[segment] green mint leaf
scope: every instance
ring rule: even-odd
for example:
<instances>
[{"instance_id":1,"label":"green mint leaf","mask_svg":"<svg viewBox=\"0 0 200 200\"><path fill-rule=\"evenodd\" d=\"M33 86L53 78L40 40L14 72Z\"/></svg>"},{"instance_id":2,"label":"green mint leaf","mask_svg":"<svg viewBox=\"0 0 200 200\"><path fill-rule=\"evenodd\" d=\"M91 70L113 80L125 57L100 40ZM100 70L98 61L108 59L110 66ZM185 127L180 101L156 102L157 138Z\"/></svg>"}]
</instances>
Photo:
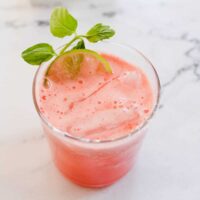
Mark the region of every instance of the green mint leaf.
<instances>
[{"instance_id":1,"label":"green mint leaf","mask_svg":"<svg viewBox=\"0 0 200 200\"><path fill-rule=\"evenodd\" d=\"M50 18L50 30L53 35L57 37L62 38L66 36L70 36L71 35L76 31L77 27L78 24L76 19L68 12L66 8L62 7L58 7L53 10L53 11Z\"/></svg>"},{"instance_id":2,"label":"green mint leaf","mask_svg":"<svg viewBox=\"0 0 200 200\"><path fill-rule=\"evenodd\" d=\"M71 49L85 49L85 44L83 40L81 40Z\"/></svg>"},{"instance_id":3,"label":"green mint leaf","mask_svg":"<svg viewBox=\"0 0 200 200\"><path fill-rule=\"evenodd\" d=\"M41 44L37 44L23 51L21 55L24 60L28 63L32 65L39 65L43 62L50 60L56 54L53 49L52 46L46 43L39 43Z\"/></svg>"},{"instance_id":4,"label":"green mint leaf","mask_svg":"<svg viewBox=\"0 0 200 200\"><path fill-rule=\"evenodd\" d=\"M111 26L104 25L100 23L97 24L90 29L87 33L85 37L86 37L90 42L95 43L102 40L107 39L111 37L115 34L115 31L114 30L109 27Z\"/></svg>"}]
</instances>

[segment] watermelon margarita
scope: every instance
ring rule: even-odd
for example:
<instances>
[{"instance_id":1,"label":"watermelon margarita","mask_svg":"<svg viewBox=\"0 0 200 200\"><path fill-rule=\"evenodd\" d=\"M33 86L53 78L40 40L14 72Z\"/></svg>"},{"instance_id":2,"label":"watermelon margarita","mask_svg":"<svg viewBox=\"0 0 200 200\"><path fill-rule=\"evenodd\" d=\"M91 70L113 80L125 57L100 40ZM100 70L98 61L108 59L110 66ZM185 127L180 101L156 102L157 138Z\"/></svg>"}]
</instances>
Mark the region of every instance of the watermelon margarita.
<instances>
[{"instance_id":1,"label":"watermelon margarita","mask_svg":"<svg viewBox=\"0 0 200 200\"><path fill-rule=\"evenodd\" d=\"M93 54L87 50L76 50L71 53L67 53L58 58L52 63L51 62L42 64L36 74L33 86L33 91L35 106L42 120L42 124L50 145L53 155L54 162L63 175L67 177L77 184L88 187L103 187L111 184L128 172L135 163L136 156L146 130L146 124L155 111L158 101L160 88L157 74L149 61L137 51L126 47L108 43L104 43L96 46L96 48L109 63L112 69L112 73L109 73L104 70L104 64ZM63 67L66 63L70 67L77 59L81 59L81 63L79 71L75 74L71 73Z\"/></svg>"}]
</instances>

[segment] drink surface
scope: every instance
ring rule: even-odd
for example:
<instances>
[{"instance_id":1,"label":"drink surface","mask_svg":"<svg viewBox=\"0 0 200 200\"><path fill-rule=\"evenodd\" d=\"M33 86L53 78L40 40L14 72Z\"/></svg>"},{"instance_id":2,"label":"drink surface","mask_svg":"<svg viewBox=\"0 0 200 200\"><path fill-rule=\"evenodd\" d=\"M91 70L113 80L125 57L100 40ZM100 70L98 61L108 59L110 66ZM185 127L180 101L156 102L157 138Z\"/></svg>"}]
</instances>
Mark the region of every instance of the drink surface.
<instances>
[{"instance_id":1,"label":"drink surface","mask_svg":"<svg viewBox=\"0 0 200 200\"><path fill-rule=\"evenodd\" d=\"M41 82L39 94L39 102L40 111L49 122L55 127L75 137L84 138L95 140L110 140L122 137L132 132L137 128L148 118L152 111L153 107L154 98L152 89L147 77L141 69L121 59L111 55L105 54L101 55L110 63L113 73L111 74L102 69L98 61L94 58L90 57L84 58L79 74L73 79L69 78L62 73L61 66L58 67L48 75L49 87L45 87L43 79Z\"/></svg>"}]
</instances>

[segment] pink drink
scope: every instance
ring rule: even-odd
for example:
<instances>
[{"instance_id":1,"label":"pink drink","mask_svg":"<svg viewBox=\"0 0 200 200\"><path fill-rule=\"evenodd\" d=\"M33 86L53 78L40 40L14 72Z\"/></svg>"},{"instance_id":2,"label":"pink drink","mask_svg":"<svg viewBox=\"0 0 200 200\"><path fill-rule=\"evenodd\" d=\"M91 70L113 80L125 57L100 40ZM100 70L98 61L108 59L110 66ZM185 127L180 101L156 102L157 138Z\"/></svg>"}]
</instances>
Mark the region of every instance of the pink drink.
<instances>
[{"instance_id":1,"label":"pink drink","mask_svg":"<svg viewBox=\"0 0 200 200\"><path fill-rule=\"evenodd\" d=\"M99 68L99 62L90 56L84 59L80 72L75 79L70 79L60 74L59 66L48 76L50 87L44 86L44 79L41 80L38 88L36 100L38 104L41 115L47 123L43 123L44 130L48 137L53 154L55 163L62 173L73 181L83 186L94 187L103 187L111 184L124 175L133 165L145 131L144 129L132 134L135 130L140 128L151 115L155 106L155 97L152 87L145 74L141 69L117 57L106 54L103 54L104 58L109 62L113 71L112 75ZM52 126L56 128L56 130L52 130ZM56 131L60 134L55 134Z\"/></svg>"}]
</instances>

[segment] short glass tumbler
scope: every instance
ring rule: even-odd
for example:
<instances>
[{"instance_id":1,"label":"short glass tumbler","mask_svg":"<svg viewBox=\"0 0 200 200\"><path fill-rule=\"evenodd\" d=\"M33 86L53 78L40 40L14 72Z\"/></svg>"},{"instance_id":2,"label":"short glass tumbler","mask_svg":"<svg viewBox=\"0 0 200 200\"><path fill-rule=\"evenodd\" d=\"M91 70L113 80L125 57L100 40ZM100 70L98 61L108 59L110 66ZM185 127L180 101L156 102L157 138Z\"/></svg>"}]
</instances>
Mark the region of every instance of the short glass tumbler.
<instances>
[{"instance_id":1,"label":"short glass tumbler","mask_svg":"<svg viewBox=\"0 0 200 200\"><path fill-rule=\"evenodd\" d=\"M154 96L154 103L152 111L148 119L147 119L134 131L122 137L113 140L97 141L88 140L71 136L69 134L58 129L46 119L40 111L38 103L39 99L39 95L40 83L43 78L48 66L48 63L42 64L38 69L35 76L33 84L33 97L35 106L38 113L39 114L44 131L48 139L55 164L63 175L74 182L82 186L89 187L102 187L110 185L115 182L127 173L135 164L137 154L147 129L148 122L153 116L156 110L158 104L160 92L160 82L156 70L148 59L144 55L134 48L123 45L107 42L102 42L93 46L88 45L86 46L96 51L114 55L142 69L146 75L151 85Z\"/></svg>"}]
</instances>

